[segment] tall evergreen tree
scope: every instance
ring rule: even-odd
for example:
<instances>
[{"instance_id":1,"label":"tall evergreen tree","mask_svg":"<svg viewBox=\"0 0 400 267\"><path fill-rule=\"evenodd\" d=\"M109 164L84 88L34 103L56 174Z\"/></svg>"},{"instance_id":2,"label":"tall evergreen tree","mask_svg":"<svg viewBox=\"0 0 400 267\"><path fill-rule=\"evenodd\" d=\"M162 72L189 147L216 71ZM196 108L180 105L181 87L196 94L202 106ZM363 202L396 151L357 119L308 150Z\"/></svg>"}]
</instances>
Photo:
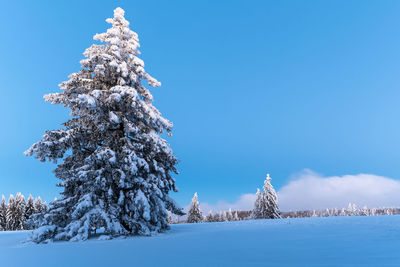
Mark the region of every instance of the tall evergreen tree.
<instances>
[{"instance_id":1,"label":"tall evergreen tree","mask_svg":"<svg viewBox=\"0 0 400 267\"><path fill-rule=\"evenodd\" d=\"M257 196L252 213L252 218L257 219L272 219L281 218L278 205L278 201L276 193L271 183L271 179L268 173L263 187L264 191L262 194L258 188L257 192Z\"/></svg>"},{"instance_id":2,"label":"tall evergreen tree","mask_svg":"<svg viewBox=\"0 0 400 267\"><path fill-rule=\"evenodd\" d=\"M6 215L7 227L6 225L7 230L17 230L18 222L18 217L17 219L18 213L17 207L16 205L14 195L10 194L7 205L7 210Z\"/></svg>"},{"instance_id":3,"label":"tall evergreen tree","mask_svg":"<svg viewBox=\"0 0 400 267\"><path fill-rule=\"evenodd\" d=\"M4 195L2 195L2 198L0 204L0 230L3 231L7 230L7 205L6 200Z\"/></svg>"},{"instance_id":4,"label":"tall evergreen tree","mask_svg":"<svg viewBox=\"0 0 400 267\"><path fill-rule=\"evenodd\" d=\"M162 84L145 72L143 61L138 58L139 36L129 29L129 23L124 17L124 11L118 7L114 12L114 18L105 20L113 26L104 33L95 35L94 39L105 43L101 45L93 45L83 53L87 58L81 61L82 70L69 76L69 80L60 84L62 92L46 95L45 100L55 104L62 104L70 109L72 118L64 124L65 128L58 130L47 131L40 142L36 143L27 151L25 155L35 155L40 161L61 159L63 162L58 165L55 171L56 177L61 180L59 186L63 187L62 197L52 202L42 227L33 233L32 241L41 242L48 240L84 240L90 237L91 229L104 227L106 235L113 236L132 234L148 235L168 229L167 216L167 209L176 214L183 215L181 208L168 196L169 190L177 191L172 173L178 173L175 167L177 161L169 145L160 135L164 132L171 133L172 125L152 104L153 98L148 89L143 85L143 81L154 87Z\"/></svg>"},{"instance_id":5,"label":"tall evergreen tree","mask_svg":"<svg viewBox=\"0 0 400 267\"><path fill-rule=\"evenodd\" d=\"M46 202L42 202L41 198L39 195L33 202L34 208L34 212L27 221L26 224L27 228L30 229L35 229L42 225L44 221L44 215L46 211L47 207Z\"/></svg>"},{"instance_id":6,"label":"tall evergreen tree","mask_svg":"<svg viewBox=\"0 0 400 267\"><path fill-rule=\"evenodd\" d=\"M34 202L34 209L35 213L42 213L44 212L43 208L43 204L40 196L36 198Z\"/></svg>"},{"instance_id":7,"label":"tall evergreen tree","mask_svg":"<svg viewBox=\"0 0 400 267\"><path fill-rule=\"evenodd\" d=\"M200 209L198 199L197 192L196 192L193 197L189 208L187 222L190 223L197 223L202 222L203 218L202 213Z\"/></svg>"},{"instance_id":8,"label":"tall evergreen tree","mask_svg":"<svg viewBox=\"0 0 400 267\"><path fill-rule=\"evenodd\" d=\"M269 175L268 173L265 181L263 189L264 189L264 195L266 206L266 211L265 218L266 218L272 219L281 218L278 205L278 201L276 193L271 183L271 179Z\"/></svg>"},{"instance_id":9,"label":"tall evergreen tree","mask_svg":"<svg viewBox=\"0 0 400 267\"><path fill-rule=\"evenodd\" d=\"M228 220L226 211L222 211L224 212L221 212L220 216L220 220L223 222L227 221Z\"/></svg>"},{"instance_id":10,"label":"tall evergreen tree","mask_svg":"<svg viewBox=\"0 0 400 267\"><path fill-rule=\"evenodd\" d=\"M257 188L256 199L254 205L254 207L252 211L251 218L256 219L261 219L263 218L263 214L262 210L264 201L263 200L263 195L260 190L261 189Z\"/></svg>"},{"instance_id":11,"label":"tall evergreen tree","mask_svg":"<svg viewBox=\"0 0 400 267\"><path fill-rule=\"evenodd\" d=\"M26 203L25 210L25 222L27 222L28 222L31 216L36 212L34 202L32 195L29 195L28 199ZM31 229L31 226L30 226L26 223L25 224L25 229Z\"/></svg>"},{"instance_id":12,"label":"tall evergreen tree","mask_svg":"<svg viewBox=\"0 0 400 267\"><path fill-rule=\"evenodd\" d=\"M26 204L24 195L20 194L22 193L17 193L15 200L16 205L17 209L17 217L18 219L17 230L23 230L25 227L25 212Z\"/></svg>"}]
</instances>

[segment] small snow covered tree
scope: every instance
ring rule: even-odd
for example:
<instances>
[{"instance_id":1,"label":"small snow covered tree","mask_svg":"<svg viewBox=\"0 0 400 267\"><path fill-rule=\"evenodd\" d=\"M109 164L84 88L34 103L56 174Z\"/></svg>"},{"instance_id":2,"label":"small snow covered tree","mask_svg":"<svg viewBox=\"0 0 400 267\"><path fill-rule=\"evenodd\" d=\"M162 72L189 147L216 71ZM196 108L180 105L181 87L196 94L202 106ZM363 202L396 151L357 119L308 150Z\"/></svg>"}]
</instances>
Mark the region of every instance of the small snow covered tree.
<instances>
[{"instance_id":1,"label":"small snow covered tree","mask_svg":"<svg viewBox=\"0 0 400 267\"><path fill-rule=\"evenodd\" d=\"M43 208L43 204L40 196L36 198L34 202L34 207L35 213L42 213L44 212Z\"/></svg>"},{"instance_id":2,"label":"small snow covered tree","mask_svg":"<svg viewBox=\"0 0 400 267\"><path fill-rule=\"evenodd\" d=\"M347 212L348 216L351 216L353 211L353 207L351 203L348 204Z\"/></svg>"},{"instance_id":3,"label":"small snow covered tree","mask_svg":"<svg viewBox=\"0 0 400 267\"><path fill-rule=\"evenodd\" d=\"M370 216L376 216L377 209L376 208L372 208L374 209L371 209L370 214Z\"/></svg>"},{"instance_id":4,"label":"small snow covered tree","mask_svg":"<svg viewBox=\"0 0 400 267\"><path fill-rule=\"evenodd\" d=\"M260 190L261 189L257 188L256 199L254 205L253 212L252 210L251 218L256 219L261 219L263 215L262 209L263 203L263 195Z\"/></svg>"},{"instance_id":5,"label":"small snow covered tree","mask_svg":"<svg viewBox=\"0 0 400 267\"><path fill-rule=\"evenodd\" d=\"M213 216L213 222L220 222L221 220L220 212L216 212Z\"/></svg>"},{"instance_id":6,"label":"small snow covered tree","mask_svg":"<svg viewBox=\"0 0 400 267\"><path fill-rule=\"evenodd\" d=\"M42 202L41 198L40 196L36 198L33 203L34 207L34 212L27 221L26 224L27 228L30 229L35 229L42 225L44 221L44 215L47 209L47 207L46 202Z\"/></svg>"},{"instance_id":7,"label":"small snow covered tree","mask_svg":"<svg viewBox=\"0 0 400 267\"><path fill-rule=\"evenodd\" d=\"M224 222L228 220L226 211L224 211L220 213L220 221Z\"/></svg>"},{"instance_id":8,"label":"small snow covered tree","mask_svg":"<svg viewBox=\"0 0 400 267\"><path fill-rule=\"evenodd\" d=\"M327 208L324 213L324 217L330 217L331 215L330 210Z\"/></svg>"},{"instance_id":9,"label":"small snow covered tree","mask_svg":"<svg viewBox=\"0 0 400 267\"><path fill-rule=\"evenodd\" d=\"M16 230L23 230L25 227L25 212L26 204L24 195L20 194L22 193L17 193L16 197L15 198L15 202L17 214L16 216L17 218Z\"/></svg>"},{"instance_id":10,"label":"small snow covered tree","mask_svg":"<svg viewBox=\"0 0 400 267\"><path fill-rule=\"evenodd\" d=\"M359 215L359 211L356 204L354 203L353 202L352 211L352 216L358 216Z\"/></svg>"},{"instance_id":11,"label":"small snow covered tree","mask_svg":"<svg viewBox=\"0 0 400 267\"><path fill-rule=\"evenodd\" d=\"M214 221L214 217L211 210L210 210L208 214L205 219L206 222L213 222Z\"/></svg>"},{"instance_id":12,"label":"small snow covered tree","mask_svg":"<svg viewBox=\"0 0 400 267\"><path fill-rule=\"evenodd\" d=\"M336 208L334 208L333 211L333 216L339 216L339 210Z\"/></svg>"},{"instance_id":13,"label":"small snow covered tree","mask_svg":"<svg viewBox=\"0 0 400 267\"><path fill-rule=\"evenodd\" d=\"M347 216L347 214L345 208L342 208L340 213L339 216Z\"/></svg>"},{"instance_id":14,"label":"small snow covered tree","mask_svg":"<svg viewBox=\"0 0 400 267\"><path fill-rule=\"evenodd\" d=\"M47 203L45 200L43 203L42 201L42 213L46 213L48 208Z\"/></svg>"},{"instance_id":15,"label":"small snow covered tree","mask_svg":"<svg viewBox=\"0 0 400 267\"><path fill-rule=\"evenodd\" d=\"M316 211L314 209L311 216L312 217L317 217Z\"/></svg>"},{"instance_id":16,"label":"small snow covered tree","mask_svg":"<svg viewBox=\"0 0 400 267\"><path fill-rule=\"evenodd\" d=\"M7 223L7 230L23 230L25 226L25 200L24 196L20 193L17 193L16 197L14 199L14 195L10 195L7 207L6 217Z\"/></svg>"},{"instance_id":17,"label":"small snow covered tree","mask_svg":"<svg viewBox=\"0 0 400 267\"><path fill-rule=\"evenodd\" d=\"M4 195L2 195L2 198L0 204L0 230L3 231L7 230L7 207L6 200Z\"/></svg>"},{"instance_id":18,"label":"small snow covered tree","mask_svg":"<svg viewBox=\"0 0 400 267\"><path fill-rule=\"evenodd\" d=\"M233 221L239 221L240 220L238 214L237 210L236 212L235 210L233 217Z\"/></svg>"},{"instance_id":19,"label":"small snow covered tree","mask_svg":"<svg viewBox=\"0 0 400 267\"><path fill-rule=\"evenodd\" d=\"M264 218L268 218L272 219L281 218L278 205L278 201L276 193L271 183L271 179L269 175L267 173L267 177L264 183L264 194L265 202L267 205L266 213L266 217Z\"/></svg>"},{"instance_id":20,"label":"small snow covered tree","mask_svg":"<svg viewBox=\"0 0 400 267\"><path fill-rule=\"evenodd\" d=\"M7 224L6 229L9 230L17 230L18 228L18 224L19 220L18 215L17 204L16 206L14 195L10 194L8 201L7 207L6 218Z\"/></svg>"},{"instance_id":21,"label":"small snow covered tree","mask_svg":"<svg viewBox=\"0 0 400 267\"><path fill-rule=\"evenodd\" d=\"M386 209L385 214L388 215L393 215L393 209L391 208L386 208L385 211Z\"/></svg>"},{"instance_id":22,"label":"small snow covered tree","mask_svg":"<svg viewBox=\"0 0 400 267\"><path fill-rule=\"evenodd\" d=\"M34 202L32 195L29 195L28 199L26 203L25 210L25 229L31 229L31 228L27 223L32 215L36 212Z\"/></svg>"},{"instance_id":23,"label":"small snow covered tree","mask_svg":"<svg viewBox=\"0 0 400 267\"><path fill-rule=\"evenodd\" d=\"M271 183L271 179L268 173L267 177L264 183L264 188L263 186L264 191L262 194L258 188L257 191L257 196L252 214L252 219L274 219L281 218L278 206L278 202L276 193Z\"/></svg>"},{"instance_id":24,"label":"small snow covered tree","mask_svg":"<svg viewBox=\"0 0 400 267\"><path fill-rule=\"evenodd\" d=\"M46 95L45 100L55 104L61 104L70 109L72 118L64 124L65 128L58 130L47 131L40 142L34 144L24 154L34 155L41 161L49 160L53 161L62 160L55 170L55 176L62 181L58 184L63 188L62 197L52 202L46 215L43 226L33 232L32 240L36 242L45 242L49 240L84 240L89 238L93 229L104 227L105 233L110 236L127 235L147 235L169 229L167 221L167 210L179 215L183 215L181 208L167 195L171 190L177 191L172 173L177 173L176 167L177 161L169 145L160 135L165 132L171 135L172 125L152 104L153 98L149 90L144 86L143 81L154 87L162 85L145 71L143 61L138 58L139 39L136 33L129 29L129 23L124 17L124 11L118 7L114 12L114 18L105 20L113 26L107 32L95 35L94 39L105 43L89 47L84 54L86 58L81 61L82 70L70 75L69 80L60 84L62 92Z\"/></svg>"},{"instance_id":25,"label":"small snow covered tree","mask_svg":"<svg viewBox=\"0 0 400 267\"><path fill-rule=\"evenodd\" d=\"M230 207L228 211L226 214L227 219L228 221L232 221L233 219L233 215L232 210Z\"/></svg>"},{"instance_id":26,"label":"small snow covered tree","mask_svg":"<svg viewBox=\"0 0 400 267\"><path fill-rule=\"evenodd\" d=\"M370 216L370 211L367 206L364 206L360 212L360 215L363 216Z\"/></svg>"},{"instance_id":27,"label":"small snow covered tree","mask_svg":"<svg viewBox=\"0 0 400 267\"><path fill-rule=\"evenodd\" d=\"M197 223L202 222L203 218L202 213L200 209L198 200L197 191L194 195L194 196L192 199L188 213L187 222L190 223Z\"/></svg>"}]
</instances>

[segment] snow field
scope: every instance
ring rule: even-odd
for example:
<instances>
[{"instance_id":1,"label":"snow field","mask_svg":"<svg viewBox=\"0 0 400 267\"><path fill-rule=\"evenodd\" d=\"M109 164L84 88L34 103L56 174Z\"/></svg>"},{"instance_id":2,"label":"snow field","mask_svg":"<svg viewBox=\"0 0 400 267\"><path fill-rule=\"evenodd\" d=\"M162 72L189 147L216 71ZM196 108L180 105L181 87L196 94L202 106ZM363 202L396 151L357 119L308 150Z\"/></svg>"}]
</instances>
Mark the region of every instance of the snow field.
<instances>
[{"instance_id":1,"label":"snow field","mask_svg":"<svg viewBox=\"0 0 400 267\"><path fill-rule=\"evenodd\" d=\"M232 222L188 224L173 225L170 231L150 237L132 237L109 240L92 240L81 242L59 242L39 245L23 242L28 236L29 231L7 232L0 232L0 261L3 266L58 266L118 266L123 263L127 266L320 266L400 266L400 216L391 216L306 218L296 219L256 220Z\"/></svg>"}]
</instances>

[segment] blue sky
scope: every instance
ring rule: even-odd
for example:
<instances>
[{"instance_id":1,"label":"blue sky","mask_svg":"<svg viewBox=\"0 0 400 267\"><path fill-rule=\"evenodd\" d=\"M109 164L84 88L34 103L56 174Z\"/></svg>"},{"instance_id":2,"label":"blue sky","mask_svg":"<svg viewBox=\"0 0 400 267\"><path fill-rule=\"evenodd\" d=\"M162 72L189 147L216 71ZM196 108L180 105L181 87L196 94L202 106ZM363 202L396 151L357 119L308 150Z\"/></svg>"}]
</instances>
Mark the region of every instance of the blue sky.
<instances>
[{"instance_id":1,"label":"blue sky","mask_svg":"<svg viewBox=\"0 0 400 267\"><path fill-rule=\"evenodd\" d=\"M178 158L180 174L176 178L180 192L172 196L185 206L197 190L201 201L215 204L218 200L235 201L242 193L251 193L261 186L267 172L271 173L274 186L278 189L289 183L293 174L307 168L327 176L367 173L400 179L400 126L399 121L400 75L400 2L396 1L359 1L40 1L9 1L1 3L0 82L1 86L0 111L2 118L0 137L0 195L19 192L41 196L48 201L57 196L56 180L51 171L56 165L23 156L23 151L40 139L46 129L57 129L68 117L68 109L44 102L42 95L58 91L58 84L65 80L70 73L79 71L83 51L93 43L92 36L109 28L104 19L112 16L114 7L124 8L132 29L140 35L142 57L149 73L163 83L163 87L152 90L157 108L174 123L173 136L168 139Z\"/></svg>"}]
</instances>

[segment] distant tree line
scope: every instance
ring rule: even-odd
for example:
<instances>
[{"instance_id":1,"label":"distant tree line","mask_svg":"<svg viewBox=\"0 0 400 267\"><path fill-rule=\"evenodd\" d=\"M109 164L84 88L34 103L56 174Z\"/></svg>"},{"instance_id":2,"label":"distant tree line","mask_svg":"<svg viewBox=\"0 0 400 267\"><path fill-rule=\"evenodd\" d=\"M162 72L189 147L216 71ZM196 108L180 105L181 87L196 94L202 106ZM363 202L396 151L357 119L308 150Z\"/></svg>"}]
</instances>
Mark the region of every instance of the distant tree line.
<instances>
[{"instance_id":1,"label":"distant tree line","mask_svg":"<svg viewBox=\"0 0 400 267\"><path fill-rule=\"evenodd\" d=\"M296 211L282 212L281 214L283 218L294 218L317 217L321 217L342 216L370 216L389 215L393 215L400 214L400 208L389 207L377 208L369 208L365 206L359 209L356 204L349 203L348 208L337 209L337 208L321 210L310 210Z\"/></svg>"},{"instance_id":2,"label":"distant tree line","mask_svg":"<svg viewBox=\"0 0 400 267\"><path fill-rule=\"evenodd\" d=\"M294 211L280 212L280 216L283 218L296 218L319 217L346 216L370 216L393 215L400 215L400 208L396 207L368 208L364 206L363 208L359 208L354 204L350 204L348 208L336 209L338 208L319 210L306 210ZM222 211L214 213L210 211L207 216L203 216L201 220L195 222L216 222L233 221L250 220L255 219L254 217L253 210L237 210L233 211L230 209L227 211ZM182 223L193 223L193 220L184 220L177 217L173 217L175 218L170 218L169 223L175 224Z\"/></svg>"},{"instance_id":3,"label":"distant tree line","mask_svg":"<svg viewBox=\"0 0 400 267\"><path fill-rule=\"evenodd\" d=\"M195 221L186 219L181 219L181 217L179 216L172 216L172 214L170 214L168 221L168 223L172 224L189 223L212 222L238 221L247 220L251 219L251 217L252 211L248 211L236 210L229 209L228 211L221 211L213 213L211 210L208 214L204 216L202 215L201 220L199 220L199 219Z\"/></svg>"},{"instance_id":4,"label":"distant tree line","mask_svg":"<svg viewBox=\"0 0 400 267\"><path fill-rule=\"evenodd\" d=\"M31 194L25 202L25 197L20 193L17 193L15 197L11 194L9 197L7 203L4 195L2 195L0 206L0 231L7 231L24 230L35 229L43 218L44 214L47 210L47 206L46 202L42 202L41 198L39 196L34 200Z\"/></svg>"}]
</instances>

